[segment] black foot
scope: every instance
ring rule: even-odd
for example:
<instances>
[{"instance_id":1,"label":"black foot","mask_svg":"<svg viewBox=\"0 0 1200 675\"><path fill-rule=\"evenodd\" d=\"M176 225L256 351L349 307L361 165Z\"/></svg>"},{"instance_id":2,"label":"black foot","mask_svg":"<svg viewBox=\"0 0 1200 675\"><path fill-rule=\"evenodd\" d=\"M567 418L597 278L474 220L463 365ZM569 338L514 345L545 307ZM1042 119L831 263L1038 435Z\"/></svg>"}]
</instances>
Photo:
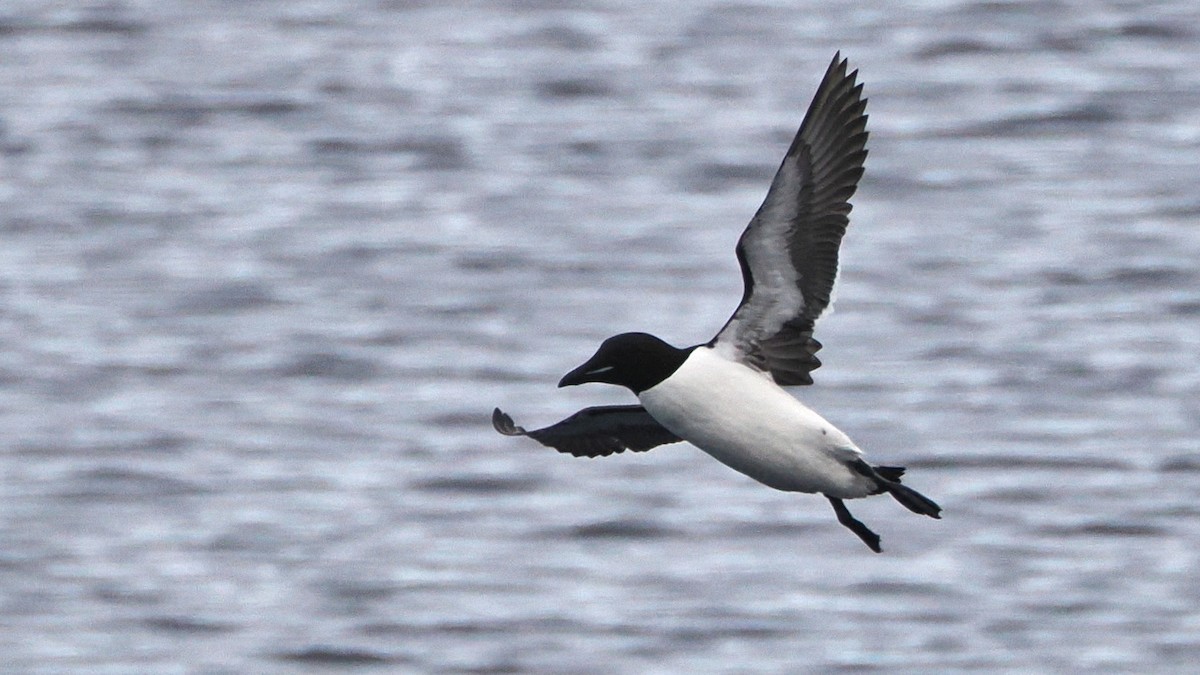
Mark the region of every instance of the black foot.
<instances>
[{"instance_id":1,"label":"black foot","mask_svg":"<svg viewBox=\"0 0 1200 675\"><path fill-rule=\"evenodd\" d=\"M843 500L826 495L834 510L839 522L853 532L872 550L877 553L881 553L880 537L861 522L853 517L844 504Z\"/></svg>"}]
</instances>

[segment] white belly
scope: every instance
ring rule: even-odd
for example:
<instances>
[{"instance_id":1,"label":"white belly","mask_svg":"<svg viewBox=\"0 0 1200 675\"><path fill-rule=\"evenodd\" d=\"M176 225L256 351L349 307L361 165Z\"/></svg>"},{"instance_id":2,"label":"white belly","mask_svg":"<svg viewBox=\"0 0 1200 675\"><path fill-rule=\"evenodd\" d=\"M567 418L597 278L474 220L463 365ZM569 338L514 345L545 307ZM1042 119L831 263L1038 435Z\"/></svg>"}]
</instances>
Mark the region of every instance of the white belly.
<instances>
[{"instance_id":1,"label":"white belly","mask_svg":"<svg viewBox=\"0 0 1200 675\"><path fill-rule=\"evenodd\" d=\"M760 373L716 355L709 347L698 347L675 373L659 384L638 395L646 410L663 426L726 465L762 483L779 490L823 494L840 498L860 498L870 493L875 483L845 465L862 455L849 437Z\"/></svg>"}]
</instances>

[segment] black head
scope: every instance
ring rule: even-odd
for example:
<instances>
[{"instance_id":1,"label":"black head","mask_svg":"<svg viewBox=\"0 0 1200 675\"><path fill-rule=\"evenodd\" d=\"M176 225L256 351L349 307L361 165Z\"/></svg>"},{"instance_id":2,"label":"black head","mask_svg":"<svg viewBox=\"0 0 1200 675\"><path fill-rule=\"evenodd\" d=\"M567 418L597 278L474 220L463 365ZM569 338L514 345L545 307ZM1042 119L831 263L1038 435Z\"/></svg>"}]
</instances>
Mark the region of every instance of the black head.
<instances>
[{"instance_id":1,"label":"black head","mask_svg":"<svg viewBox=\"0 0 1200 675\"><path fill-rule=\"evenodd\" d=\"M661 382L677 370L694 348L678 349L654 336L644 333L624 333L607 339L589 360L563 377L559 382L558 387L594 382L610 383L625 386L637 394Z\"/></svg>"}]
</instances>

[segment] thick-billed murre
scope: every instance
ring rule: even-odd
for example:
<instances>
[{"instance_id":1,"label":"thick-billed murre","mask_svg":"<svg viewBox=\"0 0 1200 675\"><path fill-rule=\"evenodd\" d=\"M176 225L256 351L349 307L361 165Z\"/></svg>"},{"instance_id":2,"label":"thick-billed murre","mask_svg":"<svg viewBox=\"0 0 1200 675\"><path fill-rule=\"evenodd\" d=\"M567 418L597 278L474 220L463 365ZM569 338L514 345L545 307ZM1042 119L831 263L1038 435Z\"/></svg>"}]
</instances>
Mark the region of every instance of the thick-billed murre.
<instances>
[{"instance_id":1,"label":"thick-billed murre","mask_svg":"<svg viewBox=\"0 0 1200 675\"><path fill-rule=\"evenodd\" d=\"M589 407L552 426L527 432L497 408L492 419L495 430L507 435L526 435L547 446L576 456L595 457L686 441L739 472L777 490L824 494L841 522L878 553L880 537L851 515L843 500L888 493L912 512L939 519L940 506L900 482L904 468L869 465L852 440L781 387L811 384L820 345L812 336L815 322L828 307L838 271L839 248L867 152L866 102L856 75L838 53L832 61L763 202L735 247L745 286L741 302L722 329L707 343L680 349L646 333L624 333L605 340L592 358L560 379L559 387L597 381L625 386L637 396L641 405Z\"/></svg>"}]
</instances>

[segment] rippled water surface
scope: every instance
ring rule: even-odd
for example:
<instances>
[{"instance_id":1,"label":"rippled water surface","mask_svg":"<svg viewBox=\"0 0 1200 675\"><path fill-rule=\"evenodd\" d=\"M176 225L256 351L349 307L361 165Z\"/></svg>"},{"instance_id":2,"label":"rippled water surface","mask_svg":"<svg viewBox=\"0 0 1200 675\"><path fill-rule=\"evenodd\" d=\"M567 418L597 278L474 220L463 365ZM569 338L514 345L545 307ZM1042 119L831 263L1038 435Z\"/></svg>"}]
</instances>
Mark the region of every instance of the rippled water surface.
<instances>
[{"instance_id":1,"label":"rippled water surface","mask_svg":"<svg viewBox=\"0 0 1200 675\"><path fill-rule=\"evenodd\" d=\"M862 3L584 3L283 2L7 2L0 10L0 664L6 672L279 672L356 668L404 672L732 672L995 670L1180 672L1200 661L1200 451L1200 196L1200 11L1193 2L1081 3L1067 1ZM836 522L824 499L772 492L684 445L600 460L578 460L492 432L487 417L498 404L529 426L552 422L587 404L629 402L629 393L605 386L555 390L554 383L612 333L646 329L680 345L708 340L741 296L733 245L757 205L828 61L839 48L860 70L870 101L871 153L844 248L838 310L819 325L825 365L798 395L853 436L876 462L908 465L911 483L944 505L944 521L915 518L886 498L854 503L854 512L883 536L885 553L876 556Z\"/></svg>"}]
</instances>

